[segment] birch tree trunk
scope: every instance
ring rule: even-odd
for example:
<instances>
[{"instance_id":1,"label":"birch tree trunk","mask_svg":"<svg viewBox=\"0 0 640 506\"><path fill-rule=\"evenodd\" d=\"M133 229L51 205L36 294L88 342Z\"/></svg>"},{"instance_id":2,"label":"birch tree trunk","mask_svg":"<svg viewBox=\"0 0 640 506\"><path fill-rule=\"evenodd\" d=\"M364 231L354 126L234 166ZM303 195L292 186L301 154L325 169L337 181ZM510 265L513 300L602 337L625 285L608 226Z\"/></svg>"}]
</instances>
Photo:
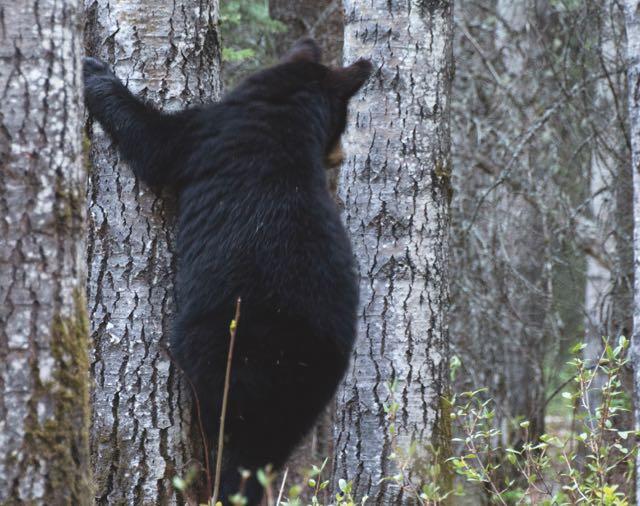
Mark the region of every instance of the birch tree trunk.
<instances>
[{"instance_id":1,"label":"birch tree trunk","mask_svg":"<svg viewBox=\"0 0 640 506\"><path fill-rule=\"evenodd\" d=\"M631 176L627 166L630 162L616 155L620 153L628 154L622 147L624 141L617 126L618 116L612 113L616 110L616 89L611 86L612 79L600 79L595 85L593 106L599 121L593 126L594 139L591 157L590 191L590 209L592 216L595 255L587 255L586 262L585 311L585 339L586 347L583 352L584 359L592 366L597 363L603 351L603 336L616 343L619 335L626 335L631 326L627 324L631 312L625 288L628 273L624 269L631 239L627 223L631 210L631 192L623 186L631 186ZM594 42L598 44L602 67L601 72L613 73L609 67L617 63L615 33L618 29L618 20L613 16L617 9L615 1L607 0L594 10ZM594 380L590 398L591 415L595 417L601 398L599 390L605 379L603 374L598 374ZM619 424L624 418L624 414L616 417L615 423Z\"/></svg>"},{"instance_id":2,"label":"birch tree trunk","mask_svg":"<svg viewBox=\"0 0 640 506\"><path fill-rule=\"evenodd\" d=\"M79 0L31 0L22 2L4 2L0 8L0 285L0 504L30 504L83 505L91 503L88 432L89 418L88 335L84 294L86 213L83 204L86 187L86 172L82 155L81 8Z\"/></svg>"},{"instance_id":3,"label":"birch tree trunk","mask_svg":"<svg viewBox=\"0 0 640 506\"><path fill-rule=\"evenodd\" d=\"M634 226L634 269L635 273L634 284L634 302L633 335L631 347L631 362L634 367L634 398L636 431L640 429L640 0L625 0L625 10L627 41L628 73L629 120L632 156L633 182L634 193L633 204ZM640 453L636 462L636 498L640 498Z\"/></svg>"},{"instance_id":4,"label":"birch tree trunk","mask_svg":"<svg viewBox=\"0 0 640 506\"><path fill-rule=\"evenodd\" d=\"M612 296L612 278L611 265L603 264L601 258L609 258L615 251L616 244L611 234L612 218L612 185L610 167L614 161L603 149L592 149L591 171L589 184L591 196L590 209L595 227L598 248L603 254L597 257L586 255L585 309L585 331L583 357L590 367L594 367L598 363L603 350L603 337L612 338L612 343L616 341L611 325L613 305ZM590 415L595 417L602 398L600 393L605 378L604 374L597 374L593 381L593 388L589 393ZM597 89L597 96L602 100L603 89ZM604 87L601 83L598 88Z\"/></svg>"},{"instance_id":5,"label":"birch tree trunk","mask_svg":"<svg viewBox=\"0 0 640 506\"><path fill-rule=\"evenodd\" d=\"M388 382L398 382L394 397L400 405L395 422L399 435L397 444L406 449L412 440L426 446L446 446L449 421L441 406L448 376L447 281L450 174L450 86L452 75L452 2L401 2L345 0L345 62L361 57L371 58L377 71L361 94L353 100L349 126L344 142L346 160L340 175L339 194L345 208L345 219L359 263L361 298L359 334L353 359L337 397L335 477L353 480L353 490L358 498L368 494L371 504L397 504L415 501L404 491L387 481L379 483L380 478L397 472L389 456L394 450L383 405L389 401Z\"/></svg>"},{"instance_id":6,"label":"birch tree trunk","mask_svg":"<svg viewBox=\"0 0 640 506\"><path fill-rule=\"evenodd\" d=\"M590 211L596 224L597 244L603 255L597 256L587 256L587 265L585 295L585 340L587 347L584 351L584 358L590 362L597 361L600 355L603 343L601 338L611 335L611 295L612 285L611 266L603 263L601 259L610 256L615 245L610 234L612 217L611 188L610 171L613 160L600 150L593 149L592 154L590 181L590 192L592 196L590 204Z\"/></svg>"},{"instance_id":7,"label":"birch tree trunk","mask_svg":"<svg viewBox=\"0 0 640 506\"><path fill-rule=\"evenodd\" d=\"M518 444L527 437L534 440L544 432L544 401L545 385L543 371L545 355L545 322L549 302L551 298L550 277L545 264L547 257L545 246L548 242L545 236L544 216L539 207L524 195L513 192L505 184L496 190L497 196L496 209L492 225L495 236L491 239L500 246L502 274L506 280L503 292L511 310L505 313L502 328L509 330L500 336L501 358L504 362L497 373L501 387L497 400L502 403L502 414L497 415L500 421L504 447ZM540 52L528 28L532 21L532 5L525 0L498 0L496 10L500 20L496 30L496 44L502 54L503 76L518 97L531 97L534 93L527 78L526 69ZM535 182L539 180L540 164L536 157L537 145L527 146L514 164L516 171L527 175L532 183L527 192L536 193ZM508 105L515 131L526 131L534 120L536 112L511 101ZM519 428L510 428L513 421L523 419L531 422L526 432ZM506 302L496 297L495 305Z\"/></svg>"},{"instance_id":8,"label":"birch tree trunk","mask_svg":"<svg viewBox=\"0 0 640 506\"><path fill-rule=\"evenodd\" d=\"M172 284L174 266L171 243L172 199L162 199L149 188L137 182L129 168L118 158L111 144L95 122L91 127L91 152L92 170L89 195L89 278L88 295L92 337L96 345L90 368L96 384L93 394L92 460L97 487L97 504L173 504L181 501L171 486L171 477L187 475L194 462L203 462L203 454L192 419L189 389L167 354L170 320L173 313ZM217 99L219 92L218 0L143 0L86 0L88 53L107 60L130 89L165 109L179 109L191 103Z\"/></svg>"}]
</instances>

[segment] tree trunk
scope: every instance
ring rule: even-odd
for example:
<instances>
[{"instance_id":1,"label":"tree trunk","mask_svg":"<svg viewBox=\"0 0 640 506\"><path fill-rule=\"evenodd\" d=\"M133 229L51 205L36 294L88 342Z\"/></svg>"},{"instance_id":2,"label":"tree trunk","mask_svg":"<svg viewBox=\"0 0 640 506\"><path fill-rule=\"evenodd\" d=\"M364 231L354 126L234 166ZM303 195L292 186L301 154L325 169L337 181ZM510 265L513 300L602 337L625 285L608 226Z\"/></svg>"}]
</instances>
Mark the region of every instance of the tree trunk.
<instances>
[{"instance_id":1,"label":"tree trunk","mask_svg":"<svg viewBox=\"0 0 640 506\"><path fill-rule=\"evenodd\" d=\"M629 107L629 119L631 143L634 197L633 202L634 228L634 270L635 274L634 289L635 302L634 307L633 336L631 348L631 362L634 367L634 397L636 430L640 429L640 2L636 0L625 0L626 31L627 35L628 79ZM637 457L636 470L636 497L640 499L640 453Z\"/></svg>"},{"instance_id":2,"label":"tree trunk","mask_svg":"<svg viewBox=\"0 0 640 506\"><path fill-rule=\"evenodd\" d=\"M585 295L585 342L587 346L584 351L584 358L590 362L597 361L603 347L602 337L610 335L611 309L611 293L612 287L611 266L603 263L601 259L609 256L615 246L610 235L612 223L611 182L610 178L613 161L602 149L593 149L592 154L590 181L590 194L592 195L589 208L593 218L593 222L597 224L596 231L598 238L597 244L599 249L604 254L597 256L587 256L587 265Z\"/></svg>"},{"instance_id":3,"label":"tree trunk","mask_svg":"<svg viewBox=\"0 0 640 506\"><path fill-rule=\"evenodd\" d=\"M527 438L535 440L544 432L544 403L545 385L543 372L545 353L545 323L548 306L551 298L550 277L545 270L546 252L544 216L534 199L529 198L536 190L533 182L527 195L513 192L505 184L497 189L496 210L492 225L495 235L492 241L499 245L498 261L502 264L500 284L509 310L504 312L499 355L504 362L499 371L501 390L497 401L503 403L498 418L503 438L502 447L517 445ZM498 0L496 10L500 20L496 32L496 46L502 55L503 77L518 96L527 97L533 95L525 70L540 52L528 29L532 16L530 3L524 0ZM536 158L536 144L524 149L516 163L515 170L534 182L540 180L541 163ZM515 131L526 132L535 117L535 111L509 103L509 115ZM523 419L531 422L526 432L512 421ZM497 308L501 302L498 298L495 302ZM510 162L505 158L505 167Z\"/></svg>"},{"instance_id":4,"label":"tree trunk","mask_svg":"<svg viewBox=\"0 0 640 506\"><path fill-rule=\"evenodd\" d=\"M390 456L396 444L405 451L411 441L427 448L433 445L446 454L449 419L442 409L442 396L446 394L448 373L448 332L446 322L448 303L447 271L450 182L450 139L449 134L450 86L452 75L452 4L446 1L427 3L345 0L345 62L361 57L371 58L377 70L359 97L353 100L349 128L344 140L346 160L340 175L339 196L345 205L345 219L360 266L361 311L359 317L359 335L352 362L337 397L335 477L353 480L353 490L358 498L368 494L371 504L394 504L415 501L410 492L380 478L398 473ZM399 405L394 424L399 434L397 439L390 434L384 404L390 402L387 386L392 382L398 383L394 396Z\"/></svg>"},{"instance_id":5,"label":"tree trunk","mask_svg":"<svg viewBox=\"0 0 640 506\"><path fill-rule=\"evenodd\" d=\"M613 303L612 298L612 279L611 264L603 264L601 259L613 254L616 246L611 233L612 221L611 169L614 162L601 147L592 149L590 184L590 210L595 227L598 249L604 254L600 256L586 256L585 311L585 331L583 357L590 367L596 367L603 351L603 337L615 338L611 327ZM596 417L601 401L600 391L606 378L603 374L597 374L593 382L593 388L589 393L589 401L590 415ZM605 100L603 86L600 82L596 94L601 100Z\"/></svg>"},{"instance_id":6,"label":"tree trunk","mask_svg":"<svg viewBox=\"0 0 640 506\"><path fill-rule=\"evenodd\" d=\"M601 79L595 84L593 108L597 121L593 127L594 141L592 152L590 183L590 208L595 231L597 255L587 255L587 271L585 297L585 341L587 345L583 353L585 360L591 365L596 364L603 352L603 336L615 343L620 335L629 335L632 325L630 319L633 311L630 303L632 271L632 218L632 186L629 153L624 147L625 143L618 125L619 117L611 112L616 110L617 93L622 93L623 85L615 86L615 65L619 62L616 35L620 21L616 15L620 13L617 3L612 0L606 0L601 6L594 8L594 29L596 33L601 66L597 71L611 75L611 79ZM601 399L599 391L605 378L600 373L594 380L590 400L591 414L595 416ZM630 422L621 412L615 419L616 426L622 430L628 429Z\"/></svg>"},{"instance_id":7,"label":"tree trunk","mask_svg":"<svg viewBox=\"0 0 640 506\"><path fill-rule=\"evenodd\" d=\"M88 295L92 337L96 345L90 368L95 381L91 443L97 502L101 504L173 504L180 501L170 481L174 476L187 477L190 469L203 461L202 447L197 442L197 424L193 423L189 387L167 355L170 322L173 312L172 283L174 266L171 242L172 200L161 200L152 190L136 181L131 171L117 156L113 147L98 125L90 124L92 169L89 194L89 278ZM118 75L131 89L165 109L179 109L191 103L215 100L219 93L218 1L214 0L143 0L86 0L88 53L108 61Z\"/></svg>"},{"instance_id":8,"label":"tree trunk","mask_svg":"<svg viewBox=\"0 0 640 506\"><path fill-rule=\"evenodd\" d=\"M23 2L4 2L0 8L0 105L0 354L0 504L24 504L89 505L92 495L89 462L88 428L89 422L88 332L84 295L86 215L83 202L86 186L86 172L82 154L81 7L78 0L32 0Z\"/></svg>"}]
</instances>

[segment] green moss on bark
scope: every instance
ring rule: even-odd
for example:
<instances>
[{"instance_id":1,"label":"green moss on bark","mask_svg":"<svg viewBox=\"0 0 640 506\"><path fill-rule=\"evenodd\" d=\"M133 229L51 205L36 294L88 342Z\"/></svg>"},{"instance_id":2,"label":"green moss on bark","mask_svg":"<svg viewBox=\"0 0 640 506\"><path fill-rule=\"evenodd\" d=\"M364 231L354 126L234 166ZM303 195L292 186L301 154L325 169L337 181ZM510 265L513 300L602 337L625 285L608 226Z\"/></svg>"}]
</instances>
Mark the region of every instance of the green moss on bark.
<instances>
[{"instance_id":1,"label":"green moss on bark","mask_svg":"<svg viewBox=\"0 0 640 506\"><path fill-rule=\"evenodd\" d=\"M38 365L34 366L35 389L30 420L25 436L31 458L31 465L38 467L44 464L47 470L45 483L46 499L49 504L88 505L94 503L89 460L89 358L88 354L89 336L87 313L84 297L78 289L74 295L74 311L72 317L64 317L59 314L54 316L51 331L50 349L52 359L50 380L41 381ZM38 404L49 408L52 416L38 416Z\"/></svg>"},{"instance_id":2,"label":"green moss on bark","mask_svg":"<svg viewBox=\"0 0 640 506\"><path fill-rule=\"evenodd\" d=\"M439 159L435 162L434 173L438 179L443 180L450 180L452 172L451 162L448 160L445 162Z\"/></svg>"},{"instance_id":3,"label":"green moss on bark","mask_svg":"<svg viewBox=\"0 0 640 506\"><path fill-rule=\"evenodd\" d=\"M452 424L451 420L452 406L448 396L440 396L439 412L434 429L434 442L436 462L440 471L440 480L439 485L442 491L452 491L454 484L454 474L451 465L448 460L452 455L451 443L452 439ZM445 505L454 504L451 495L441 504Z\"/></svg>"},{"instance_id":4,"label":"green moss on bark","mask_svg":"<svg viewBox=\"0 0 640 506\"><path fill-rule=\"evenodd\" d=\"M82 226L84 219L84 193L79 187L68 187L68 182L63 181L61 177L56 180L56 206L55 210L56 216L56 223L58 231L63 234L77 230Z\"/></svg>"}]
</instances>

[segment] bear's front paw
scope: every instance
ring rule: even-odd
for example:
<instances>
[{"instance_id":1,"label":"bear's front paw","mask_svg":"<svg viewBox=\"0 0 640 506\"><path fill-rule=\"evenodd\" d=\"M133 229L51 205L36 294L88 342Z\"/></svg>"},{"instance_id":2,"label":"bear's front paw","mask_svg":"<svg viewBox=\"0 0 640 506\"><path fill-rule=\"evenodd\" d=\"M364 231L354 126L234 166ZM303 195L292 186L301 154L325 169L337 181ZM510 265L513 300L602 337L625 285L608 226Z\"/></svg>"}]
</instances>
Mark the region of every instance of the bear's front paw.
<instances>
[{"instance_id":1,"label":"bear's front paw","mask_svg":"<svg viewBox=\"0 0 640 506\"><path fill-rule=\"evenodd\" d=\"M107 64L98 59L90 57L85 57L83 63L84 91L86 105L90 113L99 118L101 117L100 112L105 105L105 101L118 92L119 88L123 86L120 81L111 70Z\"/></svg>"},{"instance_id":2,"label":"bear's front paw","mask_svg":"<svg viewBox=\"0 0 640 506\"><path fill-rule=\"evenodd\" d=\"M85 57L83 60L83 71L84 79L86 80L91 77L101 75L106 75L115 77L107 64L96 58L92 57Z\"/></svg>"}]
</instances>

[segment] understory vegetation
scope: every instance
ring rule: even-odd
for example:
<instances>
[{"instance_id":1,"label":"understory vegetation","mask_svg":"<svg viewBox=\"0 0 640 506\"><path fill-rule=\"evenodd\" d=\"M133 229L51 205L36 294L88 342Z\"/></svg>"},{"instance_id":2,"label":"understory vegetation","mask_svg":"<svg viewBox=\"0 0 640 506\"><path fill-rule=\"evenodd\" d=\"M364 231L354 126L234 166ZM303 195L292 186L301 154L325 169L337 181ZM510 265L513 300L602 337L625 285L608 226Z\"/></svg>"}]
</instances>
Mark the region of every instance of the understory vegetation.
<instances>
[{"instance_id":1,"label":"understory vegetation","mask_svg":"<svg viewBox=\"0 0 640 506\"><path fill-rule=\"evenodd\" d=\"M570 351L572 357L565 368L570 377L554 394L554 412L563 416L549 415L548 430L536 439L527 437L514 446L504 446L504 428L496 426L495 403L487 396L487 388L457 393L445 400L453 425L453 455L444 459L438 450L415 441L406 446L398 441L403 427L397 424L396 415L401 406L395 396L400 386L396 383L387 384L389 394L385 407L388 437L394 449L391 456L394 472L383 479L402 489L406 497L423 506L451 504L552 505L596 504L606 506L624 506L636 503L628 491L632 489L638 435L635 431L619 429L618 418L630 410L630 401L621 382L620 372L628 365L629 340L621 336L615 343L603 339L603 352L596 362L589 363L582 359L583 343L577 344ZM304 478L291 484L289 468L279 475L269 468L258 471L258 479L265 488L268 506L351 506L370 504L367 497L354 497L352 490L353 477L345 477L332 484L329 479L329 459L298 472ZM195 476L188 479L174 478L174 486L184 493ZM521 419L509 421L528 435L530 421ZM231 500L234 505L243 506L246 501L240 490ZM451 375L456 376L462 364L457 360L452 360ZM453 474L456 478L452 488L450 479ZM570 423L557 423L558 418ZM242 471L244 477L248 478L248 472Z\"/></svg>"}]
</instances>

